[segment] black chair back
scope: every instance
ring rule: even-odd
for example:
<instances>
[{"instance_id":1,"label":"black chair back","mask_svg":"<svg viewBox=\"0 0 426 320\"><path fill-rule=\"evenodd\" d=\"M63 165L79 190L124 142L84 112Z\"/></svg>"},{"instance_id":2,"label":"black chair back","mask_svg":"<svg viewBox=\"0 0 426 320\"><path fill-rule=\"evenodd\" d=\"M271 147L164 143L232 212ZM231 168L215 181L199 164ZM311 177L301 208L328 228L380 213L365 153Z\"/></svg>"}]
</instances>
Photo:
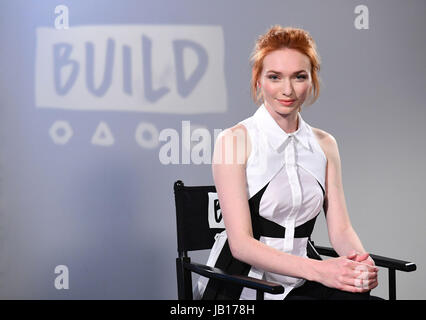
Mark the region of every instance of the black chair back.
<instances>
[{"instance_id":1,"label":"black chair back","mask_svg":"<svg viewBox=\"0 0 426 320\"><path fill-rule=\"evenodd\" d=\"M186 256L188 251L211 249L215 241L214 236L224 230L223 222L218 200L215 186L185 186L181 180L174 182L174 189L176 209L178 250L180 256Z\"/></svg>"}]
</instances>

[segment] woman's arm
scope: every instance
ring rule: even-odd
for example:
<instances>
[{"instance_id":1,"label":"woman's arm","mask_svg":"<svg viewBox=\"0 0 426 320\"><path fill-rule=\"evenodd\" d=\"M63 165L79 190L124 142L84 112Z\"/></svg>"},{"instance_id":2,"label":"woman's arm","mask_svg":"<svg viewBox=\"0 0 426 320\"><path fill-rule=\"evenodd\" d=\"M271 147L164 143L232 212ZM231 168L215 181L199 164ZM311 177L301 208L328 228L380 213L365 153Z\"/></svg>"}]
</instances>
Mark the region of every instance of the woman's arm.
<instances>
[{"instance_id":1,"label":"woman's arm","mask_svg":"<svg viewBox=\"0 0 426 320\"><path fill-rule=\"evenodd\" d=\"M341 162L337 143L334 137L327 133L323 132L321 141L321 145L327 157L326 182L326 195L324 203L324 210L326 214L326 218L328 229L329 238L333 247L340 256L352 256L355 252L359 255L367 253L358 236L351 225L345 201L342 179L341 168Z\"/></svg>"}]
</instances>

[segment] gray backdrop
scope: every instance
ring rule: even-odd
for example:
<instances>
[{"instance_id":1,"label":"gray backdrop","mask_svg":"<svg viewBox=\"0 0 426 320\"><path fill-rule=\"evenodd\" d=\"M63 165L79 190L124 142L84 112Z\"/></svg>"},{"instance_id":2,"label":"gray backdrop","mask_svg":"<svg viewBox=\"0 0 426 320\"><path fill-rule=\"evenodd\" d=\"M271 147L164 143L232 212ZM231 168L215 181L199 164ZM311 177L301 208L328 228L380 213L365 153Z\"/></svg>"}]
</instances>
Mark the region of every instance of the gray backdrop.
<instances>
[{"instance_id":1,"label":"gray backdrop","mask_svg":"<svg viewBox=\"0 0 426 320\"><path fill-rule=\"evenodd\" d=\"M422 0L398 1L242 1L172 1L9 1L1 0L0 5L0 276L0 299L173 299L177 298L175 268L176 246L175 213L172 187L174 180L181 179L188 185L213 184L210 163L197 164L195 157L187 163L181 158L187 149L182 132L183 121L190 121L191 129L204 128L213 138L214 129L228 128L256 111L249 92L250 69L248 59L256 38L273 24L306 28L316 40L322 60L321 72L322 90L318 102L302 111L305 121L332 134L338 141L342 164L345 195L351 220L364 245L369 252L417 262L418 271L411 273L397 273L397 297L403 299L425 299L425 235L426 211L423 204L426 154L423 140L426 136L425 85L425 25L426 2ZM176 164L162 164L159 155L169 142L158 140L161 130L177 131L179 156ZM316 243L328 245L324 216L318 220L314 236ZM54 12L58 4L68 7L69 29L59 29L54 20L65 11ZM68 269L68 289L58 289L54 281L66 274L54 271L61 264ZM368 9L368 29L356 28L361 13L355 9L359 4ZM382 268L376 295L387 297L387 274ZM76 69L76 81L68 89L66 81L72 77ZM199 252L196 257L204 260L207 252Z\"/></svg>"}]
</instances>

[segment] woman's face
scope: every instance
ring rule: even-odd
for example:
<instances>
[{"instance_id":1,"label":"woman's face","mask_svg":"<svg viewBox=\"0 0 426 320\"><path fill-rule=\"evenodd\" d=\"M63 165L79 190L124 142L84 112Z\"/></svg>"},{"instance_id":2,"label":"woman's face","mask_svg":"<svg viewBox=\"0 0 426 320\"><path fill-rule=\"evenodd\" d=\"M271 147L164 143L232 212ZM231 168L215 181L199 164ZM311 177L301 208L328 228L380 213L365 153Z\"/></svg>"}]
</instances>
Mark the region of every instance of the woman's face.
<instances>
[{"instance_id":1,"label":"woman's face","mask_svg":"<svg viewBox=\"0 0 426 320\"><path fill-rule=\"evenodd\" d=\"M273 51L264 57L263 64L263 68L258 82L263 98L265 105L270 112L275 112L284 115L292 114L296 115L310 92L311 88L311 76L310 72L311 68L309 57L294 49L286 48L277 50Z\"/></svg>"}]
</instances>

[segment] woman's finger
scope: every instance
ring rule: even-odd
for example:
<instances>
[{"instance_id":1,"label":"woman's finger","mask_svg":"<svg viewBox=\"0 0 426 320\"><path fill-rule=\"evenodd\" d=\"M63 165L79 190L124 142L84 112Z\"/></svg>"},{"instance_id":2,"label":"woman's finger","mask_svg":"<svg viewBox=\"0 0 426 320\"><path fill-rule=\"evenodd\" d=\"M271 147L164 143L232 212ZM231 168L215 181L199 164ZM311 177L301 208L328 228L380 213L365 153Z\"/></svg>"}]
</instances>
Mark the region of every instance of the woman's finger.
<instances>
[{"instance_id":1,"label":"woman's finger","mask_svg":"<svg viewBox=\"0 0 426 320\"><path fill-rule=\"evenodd\" d=\"M378 267L364 263L356 262L352 261L351 267L356 271L359 272L376 272L379 270Z\"/></svg>"},{"instance_id":2,"label":"woman's finger","mask_svg":"<svg viewBox=\"0 0 426 320\"><path fill-rule=\"evenodd\" d=\"M377 279L377 272L371 272L358 270L354 270L354 271L353 275L355 279L356 278L365 280L372 279Z\"/></svg>"},{"instance_id":3,"label":"woman's finger","mask_svg":"<svg viewBox=\"0 0 426 320\"><path fill-rule=\"evenodd\" d=\"M355 261L359 262L364 261L367 259L368 259L369 255L370 254L366 253L364 254L358 255Z\"/></svg>"}]
</instances>

